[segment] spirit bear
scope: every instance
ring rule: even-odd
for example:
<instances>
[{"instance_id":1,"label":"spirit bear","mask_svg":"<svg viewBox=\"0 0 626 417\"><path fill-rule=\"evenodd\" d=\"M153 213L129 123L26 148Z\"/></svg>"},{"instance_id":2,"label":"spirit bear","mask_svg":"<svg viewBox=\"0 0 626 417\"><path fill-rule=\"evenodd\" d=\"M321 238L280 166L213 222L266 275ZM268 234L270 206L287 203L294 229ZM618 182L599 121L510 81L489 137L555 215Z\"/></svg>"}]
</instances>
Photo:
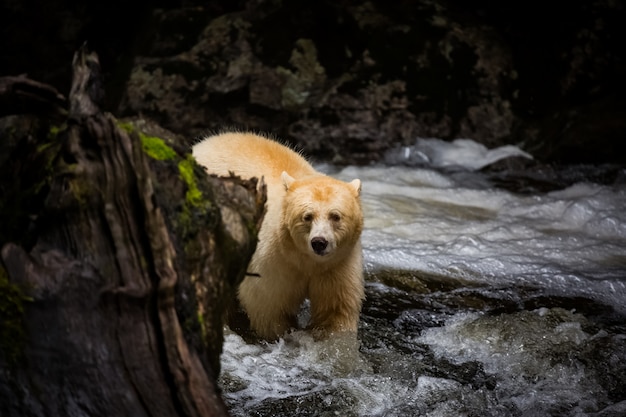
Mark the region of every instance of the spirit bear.
<instances>
[{"instance_id":1,"label":"spirit bear","mask_svg":"<svg viewBox=\"0 0 626 417\"><path fill-rule=\"evenodd\" d=\"M245 277L238 290L238 298L250 321L251 327L262 338L275 339L297 324L296 316L302 303L307 297L310 301L311 315L310 327L318 338L340 331L356 332L364 293L361 244L360 237L364 225L360 199L361 182L357 179L348 183L330 177L316 171L301 155L273 140L250 133L228 132L206 138L193 147L193 157L211 173L225 176L232 172L243 178L262 177L267 185L267 199L266 212L259 233L257 248L248 267L249 275Z\"/></svg>"}]
</instances>

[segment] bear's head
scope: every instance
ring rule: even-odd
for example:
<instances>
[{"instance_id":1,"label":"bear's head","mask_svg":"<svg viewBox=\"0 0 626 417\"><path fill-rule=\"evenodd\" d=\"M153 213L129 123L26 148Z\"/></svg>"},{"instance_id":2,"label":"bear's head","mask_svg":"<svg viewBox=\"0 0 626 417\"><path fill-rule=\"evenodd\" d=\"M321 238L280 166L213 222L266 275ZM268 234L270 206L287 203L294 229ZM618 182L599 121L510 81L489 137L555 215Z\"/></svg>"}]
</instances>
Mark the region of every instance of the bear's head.
<instances>
[{"instance_id":1,"label":"bear's head","mask_svg":"<svg viewBox=\"0 0 626 417\"><path fill-rule=\"evenodd\" d=\"M283 171L282 178L286 193L283 204L283 225L287 230L292 240L300 252L319 262L324 262L344 256L353 249L355 244L359 241L363 226L363 218L360 200L361 182L357 179L347 183L324 175L295 179Z\"/></svg>"}]
</instances>

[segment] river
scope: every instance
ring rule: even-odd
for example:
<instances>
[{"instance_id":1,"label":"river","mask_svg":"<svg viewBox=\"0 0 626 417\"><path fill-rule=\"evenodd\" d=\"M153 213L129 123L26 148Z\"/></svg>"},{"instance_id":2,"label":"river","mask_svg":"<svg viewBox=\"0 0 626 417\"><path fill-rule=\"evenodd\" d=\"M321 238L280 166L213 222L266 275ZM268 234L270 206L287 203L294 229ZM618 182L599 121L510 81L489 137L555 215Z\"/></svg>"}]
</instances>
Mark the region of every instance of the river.
<instances>
[{"instance_id":1,"label":"river","mask_svg":"<svg viewBox=\"0 0 626 417\"><path fill-rule=\"evenodd\" d=\"M365 222L363 237L367 298L362 312L358 338L343 336L315 342L307 332L298 330L273 343L248 343L233 331L227 331L222 360L221 389L233 416L582 416L615 417L626 415L626 171L614 168L610 181L589 181L593 167L567 167L545 179L541 173L483 172L482 167L507 156L531 157L513 146L488 151L472 141L443 142L432 138L388 153L385 165L336 169L328 165L319 168L343 180L362 179ZM300 321L306 323L307 309L303 308Z\"/></svg>"}]
</instances>

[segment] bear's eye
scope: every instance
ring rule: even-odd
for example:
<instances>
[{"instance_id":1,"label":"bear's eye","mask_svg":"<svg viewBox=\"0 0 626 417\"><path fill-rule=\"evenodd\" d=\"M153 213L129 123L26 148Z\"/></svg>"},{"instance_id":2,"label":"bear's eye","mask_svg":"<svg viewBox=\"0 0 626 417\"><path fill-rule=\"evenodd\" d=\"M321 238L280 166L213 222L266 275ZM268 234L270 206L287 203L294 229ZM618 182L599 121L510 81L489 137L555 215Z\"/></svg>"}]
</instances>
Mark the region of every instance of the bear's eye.
<instances>
[{"instance_id":1,"label":"bear's eye","mask_svg":"<svg viewBox=\"0 0 626 417\"><path fill-rule=\"evenodd\" d=\"M305 213L303 217L303 221L307 222L311 222L313 219L313 214L311 213Z\"/></svg>"},{"instance_id":2,"label":"bear's eye","mask_svg":"<svg viewBox=\"0 0 626 417\"><path fill-rule=\"evenodd\" d=\"M329 219L334 222L338 222L342 219L341 218L340 214L334 212L329 214Z\"/></svg>"}]
</instances>

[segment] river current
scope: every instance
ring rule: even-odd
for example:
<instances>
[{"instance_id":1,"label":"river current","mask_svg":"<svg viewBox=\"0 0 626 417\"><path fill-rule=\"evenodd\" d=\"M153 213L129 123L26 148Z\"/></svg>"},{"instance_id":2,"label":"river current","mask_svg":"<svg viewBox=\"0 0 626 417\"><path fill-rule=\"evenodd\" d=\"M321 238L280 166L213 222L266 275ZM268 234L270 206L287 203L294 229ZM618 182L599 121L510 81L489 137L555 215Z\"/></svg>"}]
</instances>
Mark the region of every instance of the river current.
<instances>
[{"instance_id":1,"label":"river current","mask_svg":"<svg viewBox=\"0 0 626 417\"><path fill-rule=\"evenodd\" d=\"M449 144L432 138L389 153L386 165L337 169L327 165L318 167L341 180L362 179L365 226L363 238L367 294L357 339L344 335L317 342L306 332L297 329L276 342L247 342L233 331L226 331L220 385L232 416L585 416L612 417L626 416L626 171L617 169L611 181L591 181L574 168L558 177L567 179L558 185L540 174L524 175L553 186L536 188L507 171L494 174L480 169L506 156L531 157L513 146L489 150L467 139ZM306 324L308 310L304 305L300 320Z\"/></svg>"}]
</instances>

